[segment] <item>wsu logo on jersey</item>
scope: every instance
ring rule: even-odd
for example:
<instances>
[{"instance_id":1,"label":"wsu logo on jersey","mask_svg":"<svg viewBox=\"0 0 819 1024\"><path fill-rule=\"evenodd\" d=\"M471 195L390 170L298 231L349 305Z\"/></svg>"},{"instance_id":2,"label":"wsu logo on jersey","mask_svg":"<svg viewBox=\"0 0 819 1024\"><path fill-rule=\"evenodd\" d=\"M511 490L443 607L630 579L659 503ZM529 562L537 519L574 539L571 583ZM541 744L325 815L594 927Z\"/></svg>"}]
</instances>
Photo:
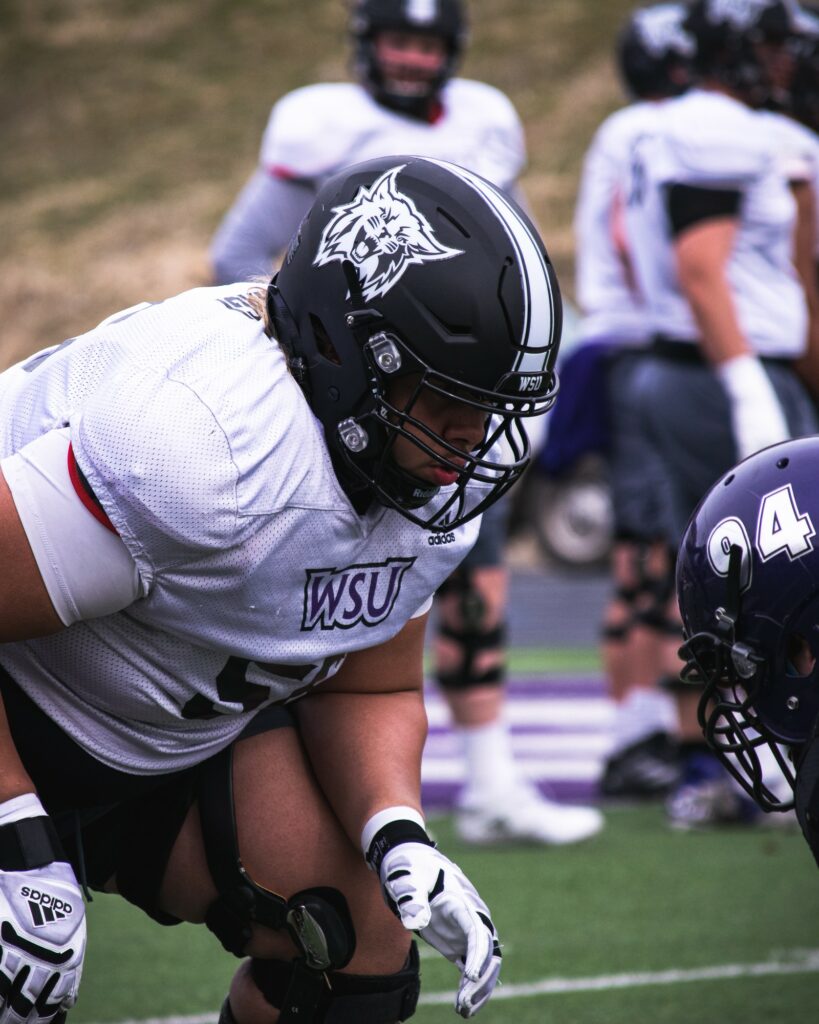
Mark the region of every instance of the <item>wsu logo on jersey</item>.
<instances>
[{"instance_id":1,"label":"wsu logo on jersey","mask_svg":"<svg viewBox=\"0 0 819 1024\"><path fill-rule=\"evenodd\" d=\"M399 593L404 574L415 563L415 558L389 558L385 562L348 566L344 568L306 569L307 580L305 585L302 630L309 631L317 627L326 630L337 628L347 629L361 623L367 626L374 626L386 619L392 610Z\"/></svg>"},{"instance_id":2,"label":"wsu logo on jersey","mask_svg":"<svg viewBox=\"0 0 819 1024\"><path fill-rule=\"evenodd\" d=\"M352 202L333 208L334 216L325 227L313 265L319 267L337 261L351 261L356 266L364 298L368 301L385 294L396 284L409 266L451 258L463 254L462 250L445 247L438 242L429 223L410 199L399 191L396 181L404 165L386 171L369 188L362 186Z\"/></svg>"}]
</instances>

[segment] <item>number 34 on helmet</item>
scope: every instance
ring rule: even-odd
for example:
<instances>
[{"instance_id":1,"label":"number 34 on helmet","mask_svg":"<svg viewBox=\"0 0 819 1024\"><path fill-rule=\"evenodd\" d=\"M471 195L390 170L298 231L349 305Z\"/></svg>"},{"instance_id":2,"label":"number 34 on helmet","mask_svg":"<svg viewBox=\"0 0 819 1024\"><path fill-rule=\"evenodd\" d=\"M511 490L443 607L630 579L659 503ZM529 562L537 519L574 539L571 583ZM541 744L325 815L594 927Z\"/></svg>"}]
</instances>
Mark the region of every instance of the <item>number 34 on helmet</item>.
<instances>
[{"instance_id":1,"label":"number 34 on helmet","mask_svg":"<svg viewBox=\"0 0 819 1024\"><path fill-rule=\"evenodd\" d=\"M321 190L292 241L282 267L267 291L272 325L325 435L339 478L353 501L365 506L372 498L428 529L449 530L481 513L521 476L530 458L524 419L547 411L557 394L555 365L562 324L560 293L552 265L536 229L516 204L481 177L454 165L427 158L395 156L358 164L330 180ZM483 413L483 438L466 452L412 414L433 396L435 401L460 403ZM392 454L399 437L418 447L452 482L438 487L403 470ZM403 397L400 404L392 398L399 380Z\"/></svg>"},{"instance_id":2,"label":"number 34 on helmet","mask_svg":"<svg viewBox=\"0 0 819 1024\"><path fill-rule=\"evenodd\" d=\"M771 788L765 766L772 755L792 789L794 784L793 758L812 735L819 712L819 554L816 531L819 521L819 436L790 440L760 451L738 465L713 485L693 514L682 541L677 566L677 589L686 637L684 677L705 684L699 706L700 723L709 742L731 772L764 810L785 810L793 803Z\"/></svg>"}]
</instances>

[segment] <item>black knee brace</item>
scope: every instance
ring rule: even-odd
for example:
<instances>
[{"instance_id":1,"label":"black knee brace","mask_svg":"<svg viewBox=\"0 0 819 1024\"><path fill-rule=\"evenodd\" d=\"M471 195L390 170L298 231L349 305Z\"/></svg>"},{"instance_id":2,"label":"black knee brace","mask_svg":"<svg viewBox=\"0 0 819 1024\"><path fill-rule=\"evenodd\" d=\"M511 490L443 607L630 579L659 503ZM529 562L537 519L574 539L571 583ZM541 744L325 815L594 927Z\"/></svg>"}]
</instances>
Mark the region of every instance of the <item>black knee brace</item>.
<instances>
[{"instance_id":1,"label":"black knee brace","mask_svg":"<svg viewBox=\"0 0 819 1024\"><path fill-rule=\"evenodd\" d=\"M668 636L681 635L681 625L677 620L669 616L668 607L675 585L675 568L673 562L662 576L647 576L641 588L641 608L637 615L637 619L641 624L655 632Z\"/></svg>"},{"instance_id":2,"label":"black knee brace","mask_svg":"<svg viewBox=\"0 0 819 1024\"><path fill-rule=\"evenodd\" d=\"M301 963L320 978L327 969L340 969L348 964L355 950L355 933L347 902L339 890L329 887L317 887L301 891L287 899L258 885L242 866L237 840L232 781L232 746L209 761L200 778L198 801L207 863L219 894L206 913L205 922L227 951L241 957L252 935L252 925L257 924L274 929L286 929L304 955Z\"/></svg>"},{"instance_id":3,"label":"black knee brace","mask_svg":"<svg viewBox=\"0 0 819 1024\"><path fill-rule=\"evenodd\" d=\"M417 947L413 941L408 958L401 970L391 975L356 975L330 971L324 976L305 970L301 960L286 962L254 958L251 962L251 976L266 1000L280 1011L279 1024L396 1024L409 1019L415 1013L420 989L420 973Z\"/></svg>"},{"instance_id":4,"label":"black knee brace","mask_svg":"<svg viewBox=\"0 0 819 1024\"><path fill-rule=\"evenodd\" d=\"M627 586L623 585L616 588L614 595L615 599L624 607L624 618L622 622L605 624L601 627L600 634L602 639L611 642L625 642L630 634L635 622L635 603L640 592L639 585Z\"/></svg>"},{"instance_id":5,"label":"black knee brace","mask_svg":"<svg viewBox=\"0 0 819 1024\"><path fill-rule=\"evenodd\" d=\"M439 590L438 594L455 594L459 600L460 626L454 626L442 619L438 623L438 632L456 645L460 654L457 666L449 671L438 671L436 675L439 686L444 689L455 690L470 688L476 685L502 686L505 676L505 667L502 660L496 665L480 673L475 666L479 653L492 650L502 651L506 641L506 631L505 622L488 629L485 624L487 608L484 599L473 583L472 574L466 570L460 569L453 573Z\"/></svg>"}]
</instances>

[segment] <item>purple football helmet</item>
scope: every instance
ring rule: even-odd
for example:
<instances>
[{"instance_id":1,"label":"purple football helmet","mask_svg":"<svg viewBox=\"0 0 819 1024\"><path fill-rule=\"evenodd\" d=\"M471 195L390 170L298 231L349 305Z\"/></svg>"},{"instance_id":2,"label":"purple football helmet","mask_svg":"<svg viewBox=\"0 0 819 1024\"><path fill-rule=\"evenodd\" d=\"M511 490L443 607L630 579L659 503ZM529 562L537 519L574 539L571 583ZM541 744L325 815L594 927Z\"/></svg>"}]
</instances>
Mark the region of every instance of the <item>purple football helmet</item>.
<instances>
[{"instance_id":1,"label":"purple football helmet","mask_svg":"<svg viewBox=\"0 0 819 1024\"><path fill-rule=\"evenodd\" d=\"M771 753L792 789L795 781L794 760L813 732L819 712L819 551L816 527L819 522L819 436L791 440L760 451L728 472L712 486L692 515L682 541L677 566L677 590L686 638L681 653L687 663L682 677L704 685L698 716L706 738L729 770L764 810L787 810L793 801L770 788L763 767Z\"/></svg>"}]
</instances>

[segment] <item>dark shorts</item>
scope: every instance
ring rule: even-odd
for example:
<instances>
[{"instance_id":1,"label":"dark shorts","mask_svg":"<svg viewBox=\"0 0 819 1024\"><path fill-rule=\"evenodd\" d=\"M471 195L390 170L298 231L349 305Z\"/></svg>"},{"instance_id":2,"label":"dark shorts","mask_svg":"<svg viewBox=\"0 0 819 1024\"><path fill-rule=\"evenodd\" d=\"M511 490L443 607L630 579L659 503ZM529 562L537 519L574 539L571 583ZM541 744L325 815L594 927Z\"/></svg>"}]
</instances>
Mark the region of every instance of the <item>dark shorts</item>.
<instances>
[{"instance_id":1,"label":"dark shorts","mask_svg":"<svg viewBox=\"0 0 819 1024\"><path fill-rule=\"evenodd\" d=\"M121 772L104 765L79 746L24 694L12 678L0 667L0 686L12 735L22 762L32 779L43 804L54 821L67 858L81 883L100 891L114 874L123 895L162 923L175 923L157 909L156 900L172 845L195 798L202 765L162 775L143 776ZM242 737L295 723L290 713L283 707L273 706L261 710L251 719Z\"/></svg>"},{"instance_id":2,"label":"dark shorts","mask_svg":"<svg viewBox=\"0 0 819 1024\"><path fill-rule=\"evenodd\" d=\"M610 440L609 459L615 537L619 540L650 542L663 537L666 531L668 496L666 482L666 471L653 447L648 441L642 429L639 402L635 395L634 383L642 360L646 358L646 350L619 348L610 359L607 385L608 395Z\"/></svg>"},{"instance_id":3,"label":"dark shorts","mask_svg":"<svg viewBox=\"0 0 819 1024\"><path fill-rule=\"evenodd\" d=\"M667 346L655 349L639 362L631 385L644 439L665 472L661 506L665 519L665 537L676 549L690 516L701 498L719 477L738 461L731 422L731 410L726 394L715 373L702 359L696 346L670 341ZM762 363L781 404L791 435L797 437L816 433L817 423L815 411L804 387L792 368L785 363L763 359Z\"/></svg>"}]
</instances>

